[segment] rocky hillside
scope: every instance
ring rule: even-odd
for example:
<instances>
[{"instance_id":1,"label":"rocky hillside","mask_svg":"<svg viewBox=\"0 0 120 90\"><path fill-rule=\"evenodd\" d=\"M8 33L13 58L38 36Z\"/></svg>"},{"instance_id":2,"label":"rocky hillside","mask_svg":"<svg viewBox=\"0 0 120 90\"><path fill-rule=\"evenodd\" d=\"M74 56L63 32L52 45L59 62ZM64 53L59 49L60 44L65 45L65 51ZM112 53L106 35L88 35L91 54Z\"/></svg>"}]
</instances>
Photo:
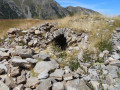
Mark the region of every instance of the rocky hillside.
<instances>
[{"instance_id":1,"label":"rocky hillside","mask_svg":"<svg viewBox=\"0 0 120 90\"><path fill-rule=\"evenodd\" d=\"M83 13L88 15L91 14L99 14L99 13L90 9L83 8L78 6L79 7L74 7L70 6L65 8L72 14L79 14Z\"/></svg>"},{"instance_id":2,"label":"rocky hillside","mask_svg":"<svg viewBox=\"0 0 120 90\"><path fill-rule=\"evenodd\" d=\"M79 7L70 7L64 8L59 5L56 1L52 0L0 0L0 18L2 19L17 18L33 18L48 19L61 18L66 16L71 15L71 13L85 12L87 14L99 14L99 13L92 10L87 9Z\"/></svg>"},{"instance_id":3,"label":"rocky hillside","mask_svg":"<svg viewBox=\"0 0 120 90\"><path fill-rule=\"evenodd\" d=\"M66 28L59 28L59 30L56 26L56 23L44 23L46 24L42 24L38 27L33 27L27 30L21 31L20 29L14 28L10 28L7 33L9 37L1 39L0 48L0 90L120 90L120 55L120 44L119 40L120 34L120 28L116 28L116 31L114 31L111 39L112 43L113 49L112 51L105 50L98 54L100 55L96 57L96 54L89 54L87 50L89 46L89 42L90 34L83 32L78 32L72 29Z\"/></svg>"}]
</instances>

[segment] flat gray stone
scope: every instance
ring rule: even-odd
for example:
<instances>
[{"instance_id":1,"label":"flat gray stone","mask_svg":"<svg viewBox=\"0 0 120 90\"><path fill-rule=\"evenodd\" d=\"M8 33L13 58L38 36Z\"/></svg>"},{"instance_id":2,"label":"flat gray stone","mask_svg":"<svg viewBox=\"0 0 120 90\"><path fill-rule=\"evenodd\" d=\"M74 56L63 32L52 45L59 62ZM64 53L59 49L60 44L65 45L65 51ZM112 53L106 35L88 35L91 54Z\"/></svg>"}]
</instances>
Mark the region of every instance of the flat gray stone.
<instances>
[{"instance_id":1,"label":"flat gray stone","mask_svg":"<svg viewBox=\"0 0 120 90\"><path fill-rule=\"evenodd\" d=\"M13 88L16 87L16 83L14 79L13 81L13 78L7 76L6 78L5 76L5 83L9 88Z\"/></svg>"},{"instance_id":2,"label":"flat gray stone","mask_svg":"<svg viewBox=\"0 0 120 90\"><path fill-rule=\"evenodd\" d=\"M46 54L39 54L39 59L44 60L48 59L49 57L50 59L50 55Z\"/></svg>"},{"instance_id":3,"label":"flat gray stone","mask_svg":"<svg viewBox=\"0 0 120 90\"><path fill-rule=\"evenodd\" d=\"M114 52L112 56L111 54L111 57L117 60L120 59L120 57L118 53Z\"/></svg>"},{"instance_id":4,"label":"flat gray stone","mask_svg":"<svg viewBox=\"0 0 120 90\"><path fill-rule=\"evenodd\" d=\"M62 82L57 82L53 84L52 90L64 90L64 83Z\"/></svg>"},{"instance_id":5,"label":"flat gray stone","mask_svg":"<svg viewBox=\"0 0 120 90\"><path fill-rule=\"evenodd\" d=\"M11 69L11 73L9 74L13 77L16 76L20 74L20 68L18 67L12 67Z\"/></svg>"},{"instance_id":6,"label":"flat gray stone","mask_svg":"<svg viewBox=\"0 0 120 90\"><path fill-rule=\"evenodd\" d=\"M52 77L58 80L62 80L63 74L64 74L64 70L60 69L56 69L55 72L54 71L51 75L50 73L50 77Z\"/></svg>"},{"instance_id":7,"label":"flat gray stone","mask_svg":"<svg viewBox=\"0 0 120 90\"><path fill-rule=\"evenodd\" d=\"M39 78L33 77L32 77L28 79L26 85L28 88L36 88L40 83L41 82L37 79Z\"/></svg>"},{"instance_id":8,"label":"flat gray stone","mask_svg":"<svg viewBox=\"0 0 120 90\"><path fill-rule=\"evenodd\" d=\"M42 72L38 75L38 79L44 79L48 78L49 74L48 75L48 70Z\"/></svg>"},{"instance_id":9,"label":"flat gray stone","mask_svg":"<svg viewBox=\"0 0 120 90\"><path fill-rule=\"evenodd\" d=\"M37 63L37 60L36 59L28 58L25 60L28 61L28 62L33 64Z\"/></svg>"},{"instance_id":10,"label":"flat gray stone","mask_svg":"<svg viewBox=\"0 0 120 90\"><path fill-rule=\"evenodd\" d=\"M18 66L29 69L32 67L32 64L27 61L28 60L22 59L14 58L12 59L12 63L14 66Z\"/></svg>"},{"instance_id":11,"label":"flat gray stone","mask_svg":"<svg viewBox=\"0 0 120 90\"><path fill-rule=\"evenodd\" d=\"M24 84L26 81L26 73L27 72L23 71L21 72L21 76L18 76L17 79L17 84Z\"/></svg>"},{"instance_id":12,"label":"flat gray stone","mask_svg":"<svg viewBox=\"0 0 120 90\"><path fill-rule=\"evenodd\" d=\"M69 73L64 75L63 76L64 80L68 81L66 80L72 80L73 78L73 74Z\"/></svg>"},{"instance_id":13,"label":"flat gray stone","mask_svg":"<svg viewBox=\"0 0 120 90\"><path fill-rule=\"evenodd\" d=\"M117 73L118 71L118 67L117 66L113 66L109 65L108 67L107 65L107 70L110 72L108 72L112 77L113 78L117 78L118 77Z\"/></svg>"},{"instance_id":14,"label":"flat gray stone","mask_svg":"<svg viewBox=\"0 0 120 90\"><path fill-rule=\"evenodd\" d=\"M9 87L6 85L1 81L0 82L0 90L9 90Z\"/></svg>"},{"instance_id":15,"label":"flat gray stone","mask_svg":"<svg viewBox=\"0 0 120 90\"><path fill-rule=\"evenodd\" d=\"M55 62L57 61L41 61L39 62L38 62L34 68L34 72L39 73L39 74L45 71L49 72L51 70L58 68L60 66Z\"/></svg>"},{"instance_id":16,"label":"flat gray stone","mask_svg":"<svg viewBox=\"0 0 120 90\"><path fill-rule=\"evenodd\" d=\"M40 84L36 87L36 90L50 90L51 86L52 88L51 80L49 79L45 79L47 80L42 80Z\"/></svg>"},{"instance_id":17,"label":"flat gray stone","mask_svg":"<svg viewBox=\"0 0 120 90\"><path fill-rule=\"evenodd\" d=\"M68 81L65 86L65 90L90 90L87 86L83 80L77 79L73 79L75 80Z\"/></svg>"},{"instance_id":18,"label":"flat gray stone","mask_svg":"<svg viewBox=\"0 0 120 90\"><path fill-rule=\"evenodd\" d=\"M24 85L22 84L19 85L12 90L23 90L24 89Z\"/></svg>"},{"instance_id":19,"label":"flat gray stone","mask_svg":"<svg viewBox=\"0 0 120 90\"><path fill-rule=\"evenodd\" d=\"M120 61L116 60L116 61L110 63L110 65L111 65L115 66L120 67Z\"/></svg>"}]
</instances>

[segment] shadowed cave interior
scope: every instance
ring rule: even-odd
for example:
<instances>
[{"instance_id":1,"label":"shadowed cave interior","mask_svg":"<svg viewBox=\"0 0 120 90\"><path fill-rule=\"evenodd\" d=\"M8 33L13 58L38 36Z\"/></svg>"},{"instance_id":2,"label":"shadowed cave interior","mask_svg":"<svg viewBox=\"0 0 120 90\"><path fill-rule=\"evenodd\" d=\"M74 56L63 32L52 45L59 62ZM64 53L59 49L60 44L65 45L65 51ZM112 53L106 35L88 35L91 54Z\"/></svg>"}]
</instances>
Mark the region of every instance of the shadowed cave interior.
<instances>
[{"instance_id":1,"label":"shadowed cave interior","mask_svg":"<svg viewBox=\"0 0 120 90\"><path fill-rule=\"evenodd\" d=\"M54 39L55 46L57 46L61 48L61 50L65 50L67 46L67 42L65 41L67 41L65 36L64 38L64 34L62 34L58 36Z\"/></svg>"}]
</instances>

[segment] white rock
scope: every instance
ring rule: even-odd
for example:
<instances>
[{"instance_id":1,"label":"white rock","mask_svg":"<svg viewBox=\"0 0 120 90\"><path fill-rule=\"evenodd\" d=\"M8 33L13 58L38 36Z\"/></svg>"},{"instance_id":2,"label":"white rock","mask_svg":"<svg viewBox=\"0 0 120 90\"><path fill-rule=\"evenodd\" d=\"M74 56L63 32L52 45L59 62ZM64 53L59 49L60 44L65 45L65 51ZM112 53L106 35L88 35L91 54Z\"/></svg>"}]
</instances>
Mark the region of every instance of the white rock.
<instances>
[{"instance_id":1,"label":"white rock","mask_svg":"<svg viewBox=\"0 0 120 90\"><path fill-rule=\"evenodd\" d=\"M67 74L66 74L63 76L64 80L72 80L73 79L73 75L69 73Z\"/></svg>"},{"instance_id":2,"label":"white rock","mask_svg":"<svg viewBox=\"0 0 120 90\"><path fill-rule=\"evenodd\" d=\"M79 79L75 79L75 80L68 81L65 86L65 90L88 90L90 89L86 86L85 82Z\"/></svg>"},{"instance_id":3,"label":"white rock","mask_svg":"<svg viewBox=\"0 0 120 90\"><path fill-rule=\"evenodd\" d=\"M37 60L36 59L28 58L25 60L29 62L30 63L34 63L32 64L37 63Z\"/></svg>"},{"instance_id":4,"label":"white rock","mask_svg":"<svg viewBox=\"0 0 120 90\"><path fill-rule=\"evenodd\" d=\"M52 77L58 80L62 80L63 74L64 74L64 70L60 69L56 69L55 72L54 71L51 75L50 73L50 77Z\"/></svg>"},{"instance_id":5,"label":"white rock","mask_svg":"<svg viewBox=\"0 0 120 90\"><path fill-rule=\"evenodd\" d=\"M39 30L35 30L35 34L38 35L40 34L40 31Z\"/></svg>"},{"instance_id":6,"label":"white rock","mask_svg":"<svg viewBox=\"0 0 120 90\"><path fill-rule=\"evenodd\" d=\"M39 74L38 78L40 79L49 77L48 76L48 72L51 70L58 68L60 66L55 62L57 61L42 61L38 62L34 68L34 72L38 73Z\"/></svg>"},{"instance_id":7,"label":"white rock","mask_svg":"<svg viewBox=\"0 0 120 90\"><path fill-rule=\"evenodd\" d=\"M120 61L116 60L116 61L110 63L110 65L116 66L120 67Z\"/></svg>"},{"instance_id":8,"label":"white rock","mask_svg":"<svg viewBox=\"0 0 120 90\"><path fill-rule=\"evenodd\" d=\"M69 67L70 66L66 66L64 67L65 71L65 74L72 72L71 71Z\"/></svg>"},{"instance_id":9,"label":"white rock","mask_svg":"<svg viewBox=\"0 0 120 90\"><path fill-rule=\"evenodd\" d=\"M32 77L28 79L26 85L27 87L32 88L36 88L36 87L40 82L36 77Z\"/></svg>"},{"instance_id":10,"label":"white rock","mask_svg":"<svg viewBox=\"0 0 120 90\"><path fill-rule=\"evenodd\" d=\"M9 87L2 82L0 80L0 90L9 90Z\"/></svg>"},{"instance_id":11,"label":"white rock","mask_svg":"<svg viewBox=\"0 0 120 90\"><path fill-rule=\"evenodd\" d=\"M49 79L45 79L47 80L41 80L41 83L37 86L36 90L50 90L51 85L52 87L51 80Z\"/></svg>"},{"instance_id":12,"label":"white rock","mask_svg":"<svg viewBox=\"0 0 120 90\"><path fill-rule=\"evenodd\" d=\"M53 86L52 90L64 90L64 86L63 82L57 82L53 84Z\"/></svg>"},{"instance_id":13,"label":"white rock","mask_svg":"<svg viewBox=\"0 0 120 90\"><path fill-rule=\"evenodd\" d=\"M12 90L23 90L24 88L23 84L21 84L19 85Z\"/></svg>"},{"instance_id":14,"label":"white rock","mask_svg":"<svg viewBox=\"0 0 120 90\"><path fill-rule=\"evenodd\" d=\"M115 51L112 56L111 54L111 57L117 60L120 59L119 53L118 55Z\"/></svg>"},{"instance_id":15,"label":"white rock","mask_svg":"<svg viewBox=\"0 0 120 90\"><path fill-rule=\"evenodd\" d=\"M48 75L48 70L42 72L38 75L38 79L46 79L47 78L49 74Z\"/></svg>"}]
</instances>

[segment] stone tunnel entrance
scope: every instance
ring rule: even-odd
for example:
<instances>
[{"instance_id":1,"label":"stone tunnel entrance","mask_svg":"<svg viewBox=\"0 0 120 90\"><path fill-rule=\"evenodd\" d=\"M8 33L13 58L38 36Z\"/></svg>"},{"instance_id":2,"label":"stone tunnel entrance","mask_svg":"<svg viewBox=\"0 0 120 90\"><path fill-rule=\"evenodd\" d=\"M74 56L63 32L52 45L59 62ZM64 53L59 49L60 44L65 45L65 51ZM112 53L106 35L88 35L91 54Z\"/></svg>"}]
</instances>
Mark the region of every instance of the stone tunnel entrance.
<instances>
[{"instance_id":1,"label":"stone tunnel entrance","mask_svg":"<svg viewBox=\"0 0 120 90\"><path fill-rule=\"evenodd\" d=\"M54 39L55 46L58 46L62 49L60 50L65 50L67 46L67 41L65 36L64 38L64 34L62 34L58 36Z\"/></svg>"}]
</instances>

